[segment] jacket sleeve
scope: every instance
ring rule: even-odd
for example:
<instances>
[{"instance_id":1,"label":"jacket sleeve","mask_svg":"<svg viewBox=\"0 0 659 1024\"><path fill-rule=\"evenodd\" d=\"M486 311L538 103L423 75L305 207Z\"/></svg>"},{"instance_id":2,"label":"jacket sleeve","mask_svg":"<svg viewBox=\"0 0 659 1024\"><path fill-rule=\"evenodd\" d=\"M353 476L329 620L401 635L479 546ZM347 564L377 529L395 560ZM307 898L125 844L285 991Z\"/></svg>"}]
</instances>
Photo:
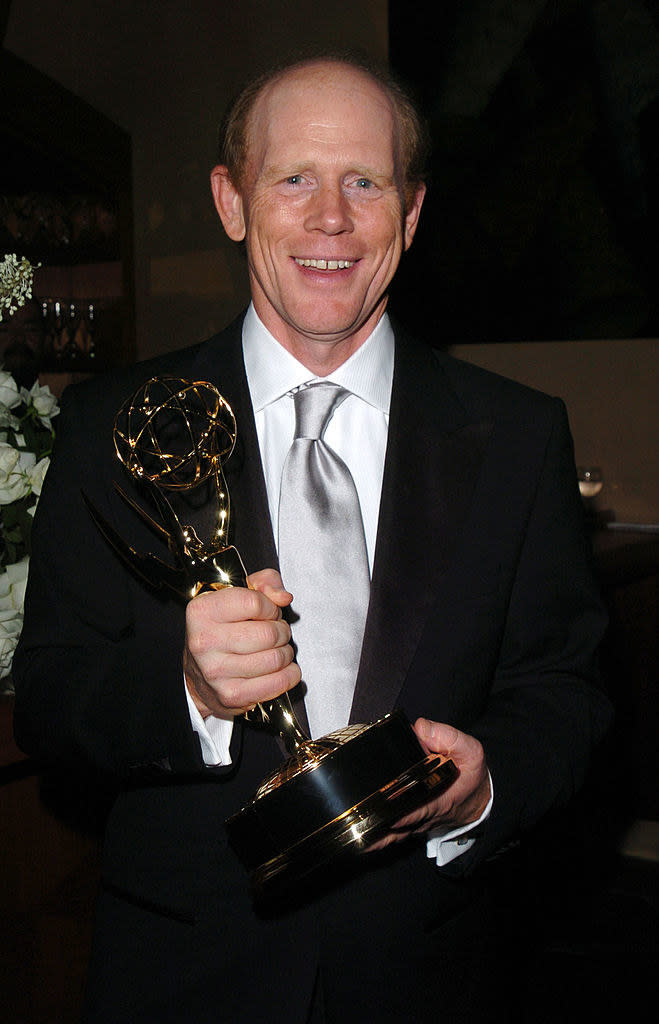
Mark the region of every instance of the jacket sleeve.
<instances>
[{"instance_id":1,"label":"jacket sleeve","mask_svg":"<svg viewBox=\"0 0 659 1024\"><path fill-rule=\"evenodd\" d=\"M609 727L613 709L598 687L597 651L608 621L592 574L590 548L585 534L575 469L572 443L563 402L555 401L553 422L513 576L494 677L487 706L469 730L482 742L494 783L494 809L473 849L464 856L460 870L468 869L535 824L546 813L565 804L583 783L593 751Z\"/></svg>"}]
</instances>

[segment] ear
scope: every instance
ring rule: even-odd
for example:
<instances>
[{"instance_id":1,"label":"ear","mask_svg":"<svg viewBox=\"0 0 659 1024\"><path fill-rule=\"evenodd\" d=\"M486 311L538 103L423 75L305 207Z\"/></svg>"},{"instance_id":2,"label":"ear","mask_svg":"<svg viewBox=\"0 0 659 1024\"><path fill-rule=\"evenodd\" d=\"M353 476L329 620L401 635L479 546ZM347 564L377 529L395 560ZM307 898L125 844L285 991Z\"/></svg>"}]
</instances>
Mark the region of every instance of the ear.
<instances>
[{"instance_id":1,"label":"ear","mask_svg":"<svg viewBox=\"0 0 659 1024\"><path fill-rule=\"evenodd\" d=\"M231 240L238 242L245 238L246 228L242 196L233 184L226 166L218 165L211 171L211 187L216 208L226 233Z\"/></svg>"},{"instance_id":2,"label":"ear","mask_svg":"<svg viewBox=\"0 0 659 1024\"><path fill-rule=\"evenodd\" d=\"M415 191L412 202L405 215L404 222L404 249L407 250L412 243L417 227L421 209L426 192L426 188L425 184L420 184Z\"/></svg>"}]
</instances>

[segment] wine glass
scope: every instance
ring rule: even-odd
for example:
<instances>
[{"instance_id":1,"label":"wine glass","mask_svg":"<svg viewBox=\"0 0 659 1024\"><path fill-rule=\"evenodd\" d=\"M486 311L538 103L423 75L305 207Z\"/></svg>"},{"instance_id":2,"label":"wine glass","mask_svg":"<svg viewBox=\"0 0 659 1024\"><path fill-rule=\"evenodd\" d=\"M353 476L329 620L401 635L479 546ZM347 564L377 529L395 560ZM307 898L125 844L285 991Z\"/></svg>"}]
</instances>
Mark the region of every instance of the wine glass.
<instances>
[{"instance_id":1,"label":"wine glass","mask_svg":"<svg viewBox=\"0 0 659 1024\"><path fill-rule=\"evenodd\" d=\"M598 495L602 489L603 485L603 476L601 468L596 466L578 466L577 471L580 494L585 499L591 499Z\"/></svg>"}]
</instances>

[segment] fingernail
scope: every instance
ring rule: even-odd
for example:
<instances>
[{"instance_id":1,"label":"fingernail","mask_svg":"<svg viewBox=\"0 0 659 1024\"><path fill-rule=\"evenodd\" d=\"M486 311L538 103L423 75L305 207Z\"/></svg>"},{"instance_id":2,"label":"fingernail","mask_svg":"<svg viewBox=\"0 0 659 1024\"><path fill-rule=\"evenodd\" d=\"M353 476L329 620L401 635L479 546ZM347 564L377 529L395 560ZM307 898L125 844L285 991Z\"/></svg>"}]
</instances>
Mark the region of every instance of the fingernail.
<instances>
[{"instance_id":1,"label":"fingernail","mask_svg":"<svg viewBox=\"0 0 659 1024\"><path fill-rule=\"evenodd\" d=\"M432 731L430 723L428 720L422 718L418 720L417 725L419 730L421 734L421 738L425 741L431 740Z\"/></svg>"}]
</instances>

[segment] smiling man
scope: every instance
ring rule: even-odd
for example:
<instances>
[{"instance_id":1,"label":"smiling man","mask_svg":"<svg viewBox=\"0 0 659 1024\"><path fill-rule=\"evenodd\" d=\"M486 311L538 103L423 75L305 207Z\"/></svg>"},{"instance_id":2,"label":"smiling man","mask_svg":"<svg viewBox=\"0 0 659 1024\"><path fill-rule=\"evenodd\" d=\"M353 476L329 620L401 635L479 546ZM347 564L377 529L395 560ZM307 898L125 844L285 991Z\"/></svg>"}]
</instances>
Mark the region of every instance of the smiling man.
<instances>
[{"instance_id":1,"label":"smiling man","mask_svg":"<svg viewBox=\"0 0 659 1024\"><path fill-rule=\"evenodd\" d=\"M211 178L215 203L228 236L237 241L246 240L253 306L262 323L290 353L319 375L326 375L347 360L370 335L385 311L388 288L403 251L412 243L426 189L420 181L406 204L393 145L397 130L394 108L380 85L358 70L323 63L300 68L265 87L250 116L248 157L238 185L225 165L215 169Z\"/></svg>"},{"instance_id":2,"label":"smiling man","mask_svg":"<svg viewBox=\"0 0 659 1024\"><path fill-rule=\"evenodd\" d=\"M605 621L589 571L568 425L561 402L462 364L410 338L386 313L388 286L415 233L424 199L422 127L407 97L386 73L348 60L327 57L286 66L246 87L223 125L221 161L211 175L214 202L228 237L246 246L252 303L235 324L207 343L72 389L65 395L56 450L37 516L24 634L14 662L17 740L31 753L92 764L119 782L119 792L108 823L86 1018L94 1022L215 1022L506 1021L510 1009L501 935L490 912L484 864L571 796L608 721L608 707L597 691L594 655ZM314 737L403 708L427 751L451 755L460 774L445 793L405 819L373 849L275 911L253 906L244 871L228 847L222 824L282 760L275 738L244 721L243 711L287 690ZM78 496L81 480L99 508L112 508L118 531L146 550L154 542L112 498L112 423L117 407L148 377L164 373L216 383L238 416L239 447L227 468L235 542L247 566L252 587L201 594L186 607L154 594L122 567L105 545ZM297 477L299 441L318 457L309 480Z\"/></svg>"}]
</instances>

